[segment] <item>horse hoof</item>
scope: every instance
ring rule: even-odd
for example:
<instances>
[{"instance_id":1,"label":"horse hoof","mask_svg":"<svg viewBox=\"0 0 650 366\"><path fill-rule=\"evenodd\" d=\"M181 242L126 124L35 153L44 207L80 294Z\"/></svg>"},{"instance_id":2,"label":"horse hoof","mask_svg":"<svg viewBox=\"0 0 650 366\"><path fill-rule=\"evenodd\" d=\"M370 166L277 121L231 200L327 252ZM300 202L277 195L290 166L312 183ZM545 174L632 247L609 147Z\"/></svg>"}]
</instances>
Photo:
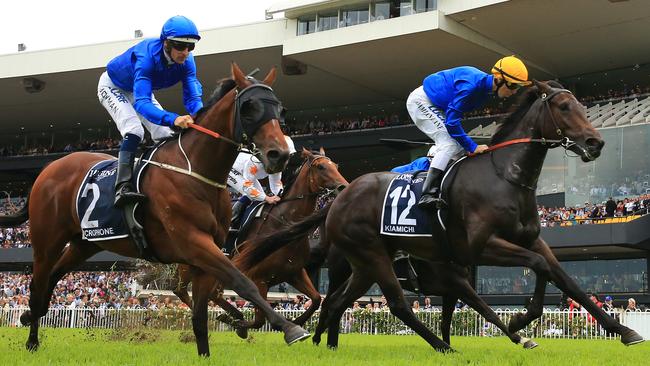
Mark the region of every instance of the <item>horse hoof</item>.
<instances>
[{"instance_id":1,"label":"horse hoof","mask_svg":"<svg viewBox=\"0 0 650 366\"><path fill-rule=\"evenodd\" d=\"M248 329L243 327L239 327L235 329L237 336L241 338L242 339L247 339L248 337Z\"/></svg>"},{"instance_id":2,"label":"horse hoof","mask_svg":"<svg viewBox=\"0 0 650 366\"><path fill-rule=\"evenodd\" d=\"M532 349L537 347L538 345L537 343L532 340L528 340L523 344L523 348L526 349Z\"/></svg>"},{"instance_id":3,"label":"horse hoof","mask_svg":"<svg viewBox=\"0 0 650 366\"><path fill-rule=\"evenodd\" d=\"M338 345L329 345L328 343L327 348L334 351L336 351L338 349Z\"/></svg>"},{"instance_id":4,"label":"horse hoof","mask_svg":"<svg viewBox=\"0 0 650 366\"><path fill-rule=\"evenodd\" d=\"M644 338L635 331L630 329L630 330L626 332L627 333L621 335L621 341L624 345L629 346L640 343L644 342Z\"/></svg>"},{"instance_id":5,"label":"horse hoof","mask_svg":"<svg viewBox=\"0 0 650 366\"><path fill-rule=\"evenodd\" d=\"M286 330L284 336L285 341L289 346L297 342L302 341L310 337L309 333L301 327L293 325L293 326Z\"/></svg>"},{"instance_id":6,"label":"horse hoof","mask_svg":"<svg viewBox=\"0 0 650 366\"><path fill-rule=\"evenodd\" d=\"M23 326L30 326L32 321L31 311L30 310L26 310L28 311L23 312L20 317L20 321Z\"/></svg>"},{"instance_id":7,"label":"horse hoof","mask_svg":"<svg viewBox=\"0 0 650 366\"><path fill-rule=\"evenodd\" d=\"M457 353L457 351L450 347L446 348L435 348L436 351L445 354L452 354Z\"/></svg>"},{"instance_id":8,"label":"horse hoof","mask_svg":"<svg viewBox=\"0 0 650 366\"><path fill-rule=\"evenodd\" d=\"M26 349L31 352L36 352L39 347L39 343L38 341L34 341L28 340L26 344Z\"/></svg>"}]
</instances>

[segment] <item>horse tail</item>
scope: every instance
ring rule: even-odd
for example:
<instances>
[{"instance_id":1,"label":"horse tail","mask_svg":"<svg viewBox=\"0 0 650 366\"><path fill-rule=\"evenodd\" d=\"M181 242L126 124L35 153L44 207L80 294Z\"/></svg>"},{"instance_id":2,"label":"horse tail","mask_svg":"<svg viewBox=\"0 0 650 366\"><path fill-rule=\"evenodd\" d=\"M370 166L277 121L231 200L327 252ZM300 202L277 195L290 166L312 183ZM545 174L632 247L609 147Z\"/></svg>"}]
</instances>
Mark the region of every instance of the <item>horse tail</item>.
<instances>
[{"instance_id":1,"label":"horse tail","mask_svg":"<svg viewBox=\"0 0 650 366\"><path fill-rule=\"evenodd\" d=\"M29 214L28 210L29 206L29 192L28 192L26 201L23 207L18 211L12 214L8 215L0 215L0 227L4 228L15 227L25 222L29 219ZM31 192L31 186L30 189Z\"/></svg>"},{"instance_id":2,"label":"horse tail","mask_svg":"<svg viewBox=\"0 0 650 366\"><path fill-rule=\"evenodd\" d=\"M276 251L302 237L306 235L308 231L314 229L324 221L331 207L331 201L326 206L310 215L291 225L277 231L269 236L251 239L249 240L247 245L242 245L243 249L240 254L236 256L234 260L241 271L245 272L264 259Z\"/></svg>"}]
</instances>

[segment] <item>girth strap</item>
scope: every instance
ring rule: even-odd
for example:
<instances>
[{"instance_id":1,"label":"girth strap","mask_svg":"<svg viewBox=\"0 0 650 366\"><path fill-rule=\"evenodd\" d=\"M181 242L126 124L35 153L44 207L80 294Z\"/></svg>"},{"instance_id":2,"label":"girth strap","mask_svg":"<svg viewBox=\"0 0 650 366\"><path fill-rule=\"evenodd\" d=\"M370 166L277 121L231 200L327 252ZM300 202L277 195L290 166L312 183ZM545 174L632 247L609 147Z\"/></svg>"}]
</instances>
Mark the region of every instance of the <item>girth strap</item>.
<instances>
[{"instance_id":1,"label":"girth strap","mask_svg":"<svg viewBox=\"0 0 650 366\"><path fill-rule=\"evenodd\" d=\"M221 189L225 189L228 185L214 181L199 174L195 172L191 171L168 164L155 161L151 160L142 160L142 162L156 166L160 168L170 170L179 173L187 175L195 178L205 183L210 185Z\"/></svg>"}]
</instances>

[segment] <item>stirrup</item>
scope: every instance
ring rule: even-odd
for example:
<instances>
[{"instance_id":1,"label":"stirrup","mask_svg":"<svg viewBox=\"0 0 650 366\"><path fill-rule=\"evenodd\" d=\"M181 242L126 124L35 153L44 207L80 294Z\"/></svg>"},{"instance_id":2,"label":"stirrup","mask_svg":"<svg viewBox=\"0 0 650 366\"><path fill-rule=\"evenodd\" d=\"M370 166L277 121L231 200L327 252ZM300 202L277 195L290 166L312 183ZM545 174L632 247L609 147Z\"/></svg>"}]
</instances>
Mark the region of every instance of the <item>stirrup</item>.
<instances>
[{"instance_id":1,"label":"stirrup","mask_svg":"<svg viewBox=\"0 0 650 366\"><path fill-rule=\"evenodd\" d=\"M429 210L434 209L440 209L446 207L447 203L441 197L437 197L427 194L423 194L420 199L417 206L421 209Z\"/></svg>"},{"instance_id":2,"label":"stirrup","mask_svg":"<svg viewBox=\"0 0 650 366\"><path fill-rule=\"evenodd\" d=\"M124 184L117 188L115 197L114 206L118 208L122 208L127 205L133 203L140 203L145 201L147 197L143 194L136 192L132 190L128 183Z\"/></svg>"}]
</instances>

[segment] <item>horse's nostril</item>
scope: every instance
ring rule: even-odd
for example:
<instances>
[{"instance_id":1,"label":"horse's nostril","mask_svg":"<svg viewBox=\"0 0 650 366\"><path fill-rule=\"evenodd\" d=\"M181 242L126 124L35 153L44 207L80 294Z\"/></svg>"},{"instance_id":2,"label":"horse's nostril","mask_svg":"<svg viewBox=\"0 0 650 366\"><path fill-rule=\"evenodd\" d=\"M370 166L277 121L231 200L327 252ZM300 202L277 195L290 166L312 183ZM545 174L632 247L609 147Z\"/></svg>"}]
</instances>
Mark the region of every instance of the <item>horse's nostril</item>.
<instances>
[{"instance_id":1,"label":"horse's nostril","mask_svg":"<svg viewBox=\"0 0 650 366\"><path fill-rule=\"evenodd\" d=\"M603 147L605 143L604 140L599 139L595 138L590 138L585 141L587 145L588 146L592 148L597 150L601 150Z\"/></svg>"},{"instance_id":2,"label":"horse's nostril","mask_svg":"<svg viewBox=\"0 0 650 366\"><path fill-rule=\"evenodd\" d=\"M280 152L276 150L271 150L267 152L267 157L269 161L276 161L280 156Z\"/></svg>"}]
</instances>

